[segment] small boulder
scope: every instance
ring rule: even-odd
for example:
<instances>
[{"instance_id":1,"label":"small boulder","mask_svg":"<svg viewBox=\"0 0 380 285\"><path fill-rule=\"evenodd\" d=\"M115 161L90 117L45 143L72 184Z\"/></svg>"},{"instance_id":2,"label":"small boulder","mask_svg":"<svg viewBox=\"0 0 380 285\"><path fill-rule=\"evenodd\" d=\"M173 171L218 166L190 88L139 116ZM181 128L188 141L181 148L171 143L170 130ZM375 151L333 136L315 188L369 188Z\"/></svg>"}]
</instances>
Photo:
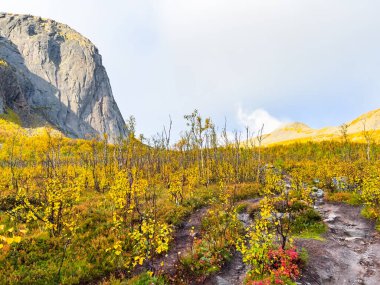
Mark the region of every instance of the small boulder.
<instances>
[{"instance_id":1,"label":"small boulder","mask_svg":"<svg viewBox=\"0 0 380 285\"><path fill-rule=\"evenodd\" d=\"M216 284L219 285L230 285L230 282L229 282L223 278L219 276L217 276L216 279Z\"/></svg>"},{"instance_id":2,"label":"small boulder","mask_svg":"<svg viewBox=\"0 0 380 285\"><path fill-rule=\"evenodd\" d=\"M323 198L324 196L324 191L322 189L318 189L315 194L317 198Z\"/></svg>"}]
</instances>

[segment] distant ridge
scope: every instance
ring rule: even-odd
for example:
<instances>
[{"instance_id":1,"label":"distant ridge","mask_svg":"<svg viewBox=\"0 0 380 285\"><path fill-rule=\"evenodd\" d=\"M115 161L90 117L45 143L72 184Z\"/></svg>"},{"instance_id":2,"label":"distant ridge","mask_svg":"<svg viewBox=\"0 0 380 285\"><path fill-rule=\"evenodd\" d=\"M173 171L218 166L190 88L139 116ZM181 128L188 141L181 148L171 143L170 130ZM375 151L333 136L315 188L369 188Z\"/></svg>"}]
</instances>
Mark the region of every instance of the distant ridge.
<instances>
[{"instance_id":1,"label":"distant ridge","mask_svg":"<svg viewBox=\"0 0 380 285\"><path fill-rule=\"evenodd\" d=\"M340 126L332 127L327 127L320 129L314 129L303 123L299 122L292 122L284 125L270 133L264 136L265 137L262 143L262 145L266 146L299 142L318 141L335 140L341 138L341 130ZM372 133L374 139L380 138L380 109L375 109L377 110L370 111L347 123L347 133L352 141L363 141L363 132L364 128Z\"/></svg>"}]
</instances>

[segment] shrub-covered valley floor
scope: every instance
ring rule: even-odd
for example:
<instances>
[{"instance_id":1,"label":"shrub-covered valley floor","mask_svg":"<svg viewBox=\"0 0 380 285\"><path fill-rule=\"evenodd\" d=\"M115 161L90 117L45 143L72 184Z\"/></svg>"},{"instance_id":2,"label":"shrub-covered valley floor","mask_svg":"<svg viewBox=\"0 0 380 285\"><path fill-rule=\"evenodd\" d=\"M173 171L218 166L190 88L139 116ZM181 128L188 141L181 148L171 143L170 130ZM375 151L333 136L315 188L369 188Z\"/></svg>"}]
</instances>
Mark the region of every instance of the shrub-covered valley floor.
<instances>
[{"instance_id":1,"label":"shrub-covered valley floor","mask_svg":"<svg viewBox=\"0 0 380 285\"><path fill-rule=\"evenodd\" d=\"M84 140L67 138L48 128L33 131L22 128L7 118L0 119L0 284L294 284L379 284L379 251L380 181L379 145L374 142L370 144L354 143L348 140L290 144L285 146L262 147L249 132L243 141L239 133L231 140L224 129L219 135L211 120L194 113L185 117L189 127L176 144L170 144L170 132L164 131L152 139L134 136L134 119L128 122L130 136L111 143L106 136Z\"/></svg>"}]
</instances>

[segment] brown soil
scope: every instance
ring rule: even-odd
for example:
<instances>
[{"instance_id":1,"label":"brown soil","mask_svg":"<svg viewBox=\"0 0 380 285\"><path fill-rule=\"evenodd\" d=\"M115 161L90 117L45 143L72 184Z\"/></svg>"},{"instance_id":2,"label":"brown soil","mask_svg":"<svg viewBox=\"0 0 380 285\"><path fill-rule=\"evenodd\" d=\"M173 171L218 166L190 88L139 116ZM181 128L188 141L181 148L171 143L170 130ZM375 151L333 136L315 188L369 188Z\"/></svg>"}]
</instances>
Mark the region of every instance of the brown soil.
<instances>
[{"instance_id":1,"label":"brown soil","mask_svg":"<svg viewBox=\"0 0 380 285\"><path fill-rule=\"evenodd\" d=\"M179 257L185 252L190 250L194 239L194 236L198 236L200 231L202 218L206 213L208 209L206 206L205 208L199 209L192 213L188 220L175 232L173 240L171 244L171 248L166 255L161 257L154 261L154 266L155 270L161 272L169 277L173 277L177 274Z\"/></svg>"},{"instance_id":2,"label":"brown soil","mask_svg":"<svg viewBox=\"0 0 380 285\"><path fill-rule=\"evenodd\" d=\"M360 215L360 208L342 204L337 204L321 203L317 208L328 227L328 232L324 235L325 240L321 241L309 239L300 239L295 242L298 247L305 247L309 254L309 263L303 271L302 277L297 282L297 284L308 285L328 285L332 284L337 285L355 284L380 285L380 234L375 231L373 223ZM243 263L239 253L235 253L232 260L224 267L220 273L213 277L204 284L208 285L235 285L242 284L247 268Z\"/></svg>"},{"instance_id":3,"label":"brown soil","mask_svg":"<svg viewBox=\"0 0 380 285\"><path fill-rule=\"evenodd\" d=\"M342 204L322 203L316 206L328 227L328 231L324 236L324 241L309 239L300 239L296 240L296 247L305 247L309 254L309 261L297 283L301 285L357 285L361 284L370 285L380 285L380 235L374 228L374 223L360 216L360 208ZM169 251L166 255L155 260L153 264L154 269L162 273L171 279L178 278L178 265L179 255L191 249L194 237L200 235L202 217L206 214L208 206L194 212L180 229L176 231ZM247 268L242 261L241 255L235 251L231 261L226 264L219 273L207 279L203 284L210 285L235 285L242 284ZM238 218L247 226L250 222L248 215L241 214ZM250 199L241 202L250 203L256 203L261 199Z\"/></svg>"},{"instance_id":4,"label":"brown soil","mask_svg":"<svg viewBox=\"0 0 380 285\"><path fill-rule=\"evenodd\" d=\"M184 226L178 229L175 234L172 242L172 246L166 255L154 261L154 266L155 270L160 272L170 278L180 277L178 271L178 267L179 255L189 251L190 250L195 236L200 237L201 223L203 216L207 213L208 207L205 207L194 212L185 223ZM246 272L246 267L242 261L240 253L235 252L231 261L225 266L220 274L213 276L207 280L204 284L240 284L243 279ZM239 217L246 227L250 221L248 214L240 214ZM248 199L239 202L241 203L254 204L261 200L257 198L255 199ZM223 281L224 280L229 283L221 283L218 281Z\"/></svg>"},{"instance_id":5,"label":"brown soil","mask_svg":"<svg viewBox=\"0 0 380 285\"><path fill-rule=\"evenodd\" d=\"M328 227L328 231L324 236L324 241L309 239L300 239L296 241L296 246L306 248L309 254L309 261L300 279L296 284L309 285L319 284L328 285L332 284L336 285L357 284L380 285L380 235L374 228L374 223L360 216L360 208L342 204L334 204L321 202L317 207ZM166 275L173 277L178 274L178 252L183 253L191 249L194 236L200 233L201 221L208 208L202 208L192 214L182 228L175 233L173 245L167 255L155 261L154 266ZM242 261L240 253L236 252L233 256L231 261L224 266L221 272L206 280L203 284L210 285L235 285L242 284L247 268ZM239 217L247 227L250 218L242 213ZM251 199L242 202L249 203L257 203L260 199ZM160 266L161 262L165 263Z\"/></svg>"},{"instance_id":6,"label":"brown soil","mask_svg":"<svg viewBox=\"0 0 380 285\"><path fill-rule=\"evenodd\" d=\"M239 252L235 252L232 258L222 269L219 273L206 280L205 285L236 285L243 284L244 279L248 269L247 265L243 262L241 254ZM239 214L239 220L243 223L244 227L248 227L251 223L251 217L247 213ZM257 198L255 199L249 199L242 202L253 205L251 204L256 204L262 199Z\"/></svg>"},{"instance_id":7,"label":"brown soil","mask_svg":"<svg viewBox=\"0 0 380 285\"><path fill-rule=\"evenodd\" d=\"M227 263L220 273L214 276L207 280L204 284L207 285L237 285L242 284L245 276L248 270L247 266L243 263L241 254L239 252L235 252L230 262Z\"/></svg>"}]
</instances>

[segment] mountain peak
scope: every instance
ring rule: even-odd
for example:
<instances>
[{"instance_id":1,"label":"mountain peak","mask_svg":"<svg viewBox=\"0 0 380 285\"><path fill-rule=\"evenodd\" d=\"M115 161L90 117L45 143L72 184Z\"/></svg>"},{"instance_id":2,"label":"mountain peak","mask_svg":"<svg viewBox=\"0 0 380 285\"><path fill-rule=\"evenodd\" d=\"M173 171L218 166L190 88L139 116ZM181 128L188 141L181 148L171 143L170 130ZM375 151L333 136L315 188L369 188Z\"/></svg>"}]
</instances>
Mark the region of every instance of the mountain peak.
<instances>
[{"instance_id":1,"label":"mountain peak","mask_svg":"<svg viewBox=\"0 0 380 285\"><path fill-rule=\"evenodd\" d=\"M271 133L267 135L263 143L265 145L281 144L294 142L307 141L319 141L335 139L341 139L341 132L339 127L327 127L320 129L313 129L301 122L294 122L292 123L286 124ZM362 139L362 133L365 124L365 129L373 131L380 130L380 109L376 109L360 116L346 125L348 126L347 133L356 141Z\"/></svg>"},{"instance_id":2,"label":"mountain peak","mask_svg":"<svg viewBox=\"0 0 380 285\"><path fill-rule=\"evenodd\" d=\"M27 15L21 15L0 13L0 77L4 83L0 85L0 113L4 112L7 107L19 114L21 118L26 117L23 121L25 126L37 126L49 124L69 136L83 138L87 136L106 134L112 139L126 135L125 124L121 114L113 96L109 80L100 55L97 48L86 38L68 26L49 19Z\"/></svg>"},{"instance_id":3,"label":"mountain peak","mask_svg":"<svg viewBox=\"0 0 380 285\"><path fill-rule=\"evenodd\" d=\"M364 127L364 124L367 130L375 130L380 129L380 109L376 109L371 111L370 111L360 116L349 123L348 124L349 128L349 132L355 132L362 131Z\"/></svg>"},{"instance_id":4,"label":"mountain peak","mask_svg":"<svg viewBox=\"0 0 380 285\"><path fill-rule=\"evenodd\" d=\"M279 130L286 131L297 131L311 130L311 128L307 125L301 122L293 122L286 124L279 128Z\"/></svg>"}]
</instances>

